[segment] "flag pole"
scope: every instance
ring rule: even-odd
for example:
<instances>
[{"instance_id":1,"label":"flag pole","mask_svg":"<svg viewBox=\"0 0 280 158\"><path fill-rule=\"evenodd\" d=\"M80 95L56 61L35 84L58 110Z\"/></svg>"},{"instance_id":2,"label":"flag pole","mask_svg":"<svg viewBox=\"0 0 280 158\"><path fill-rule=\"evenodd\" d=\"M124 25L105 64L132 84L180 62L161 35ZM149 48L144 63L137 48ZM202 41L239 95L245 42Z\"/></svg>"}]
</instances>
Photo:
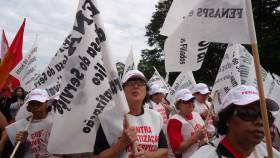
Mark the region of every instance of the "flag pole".
<instances>
[{"instance_id":1,"label":"flag pole","mask_svg":"<svg viewBox=\"0 0 280 158\"><path fill-rule=\"evenodd\" d=\"M19 147L21 143L21 141L18 141L14 149L13 150L12 154L11 154L10 158L14 158L15 154ZM24 131L27 131L29 128L33 119L33 115L32 115L28 118L30 119L28 123L24 129Z\"/></svg>"},{"instance_id":2,"label":"flag pole","mask_svg":"<svg viewBox=\"0 0 280 158\"><path fill-rule=\"evenodd\" d=\"M261 69L259 56L258 49L256 34L254 22L253 15L251 0L246 0L246 9L248 9L247 11L248 27L251 39L251 47L253 55L255 70L257 82L258 89L259 93L260 103L260 107L262 118L266 143L268 158L273 158L272 143L269 125L268 121L267 108L266 104L264 91L261 73Z\"/></svg>"},{"instance_id":3,"label":"flag pole","mask_svg":"<svg viewBox=\"0 0 280 158\"><path fill-rule=\"evenodd\" d=\"M256 75L258 88L260 100L260 106L262 118L264 129L264 131L266 143L268 155L268 158L273 158L272 151L272 144L269 125L268 121L267 108L265 100L264 90L263 85L261 74L261 72L259 56L257 45L258 44L253 44L251 45L252 49L255 66Z\"/></svg>"}]
</instances>

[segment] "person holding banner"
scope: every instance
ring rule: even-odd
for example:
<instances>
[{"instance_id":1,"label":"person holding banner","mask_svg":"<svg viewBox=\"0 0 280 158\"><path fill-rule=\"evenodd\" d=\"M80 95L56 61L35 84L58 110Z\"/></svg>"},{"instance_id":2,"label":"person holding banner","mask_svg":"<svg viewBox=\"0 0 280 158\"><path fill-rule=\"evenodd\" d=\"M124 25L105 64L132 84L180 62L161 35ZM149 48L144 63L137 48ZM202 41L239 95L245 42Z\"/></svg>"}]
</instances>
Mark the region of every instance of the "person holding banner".
<instances>
[{"instance_id":1,"label":"person holding banner","mask_svg":"<svg viewBox=\"0 0 280 158\"><path fill-rule=\"evenodd\" d=\"M49 98L46 90L38 89L33 89L29 94L27 100L27 106L22 106L27 108L27 111L31 112L31 116L18 120L14 123L6 127L6 130L9 138L14 145L18 142L21 142L17 152L15 158L20 156L26 158L43 156L41 153L45 153L44 154L45 158L52 156L48 153L46 155L47 151L42 151L41 144L41 135L47 130L51 131L52 123L52 118L47 114L50 110L47 104ZM29 128L25 131L24 129L26 128L28 124L30 124Z\"/></svg>"},{"instance_id":2,"label":"person holding banner","mask_svg":"<svg viewBox=\"0 0 280 158\"><path fill-rule=\"evenodd\" d=\"M219 139L211 145L207 145L202 147L195 153L190 158L219 158L224 157L239 158L243 158L247 157L252 158L263 158L268 156L267 154L266 145L263 141L264 137L264 129L261 115L259 98L259 94L256 88L252 86L243 85L239 85L231 89L228 93L224 98L222 103L222 107L218 114L219 119L216 124L218 133L222 136ZM274 119L271 111L275 111L279 110L279 105L274 101L270 99L266 99L266 101L269 123L271 127ZM273 149L274 158L280 158L280 153Z\"/></svg>"},{"instance_id":3,"label":"person holding banner","mask_svg":"<svg viewBox=\"0 0 280 158\"><path fill-rule=\"evenodd\" d=\"M203 83L199 83L193 86L192 92L195 97L195 103L194 101L195 107L194 111L198 112L204 120L205 120L208 114L209 111L210 113L210 104L207 100L208 97L210 93L209 89L207 85Z\"/></svg>"},{"instance_id":4,"label":"person holding banner","mask_svg":"<svg viewBox=\"0 0 280 158\"><path fill-rule=\"evenodd\" d=\"M204 122L200 115L196 112L194 112L194 102L195 98L192 94L188 89L182 89L177 91L175 95L175 106L179 112L171 117L168 123L167 130L169 141L171 145L172 150L176 157L177 158L189 158L200 146L205 144L207 139L207 133L208 129L215 128L211 125L208 127ZM212 131L214 130L209 130Z\"/></svg>"},{"instance_id":5,"label":"person holding banner","mask_svg":"<svg viewBox=\"0 0 280 158\"><path fill-rule=\"evenodd\" d=\"M163 120L158 112L147 108L142 108L148 98L148 93L149 88L147 84L147 81L143 73L137 70L129 70L124 76L122 81L125 94L128 104L129 108L129 112L127 115L128 122L124 120L124 116L119 114L118 110L113 107L109 108L101 114L100 113L99 119L101 124L98 130L97 130L95 146L94 147L94 155L100 158L158 158L162 158L167 157L167 145L165 136L162 129L163 125ZM136 143L137 147L137 152L134 147L133 147Z\"/></svg>"}]
</instances>

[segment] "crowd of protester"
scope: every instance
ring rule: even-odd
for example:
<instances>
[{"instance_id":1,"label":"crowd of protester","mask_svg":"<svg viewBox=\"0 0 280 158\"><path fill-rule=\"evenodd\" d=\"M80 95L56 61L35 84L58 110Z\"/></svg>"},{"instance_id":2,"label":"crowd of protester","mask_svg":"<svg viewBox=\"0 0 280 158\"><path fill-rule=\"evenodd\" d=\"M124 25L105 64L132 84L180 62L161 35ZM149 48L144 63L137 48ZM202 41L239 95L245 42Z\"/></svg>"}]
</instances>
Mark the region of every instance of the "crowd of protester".
<instances>
[{"instance_id":1,"label":"crowd of protester","mask_svg":"<svg viewBox=\"0 0 280 158\"><path fill-rule=\"evenodd\" d=\"M211 92L208 86L202 82L195 85L190 89L183 89L176 91L175 96L174 103L170 103L166 98L169 91L156 84L148 85L147 80L143 73L137 70L130 70L124 76L122 80L122 84L128 105L129 111L126 117L119 117L114 106L110 107L99 116L100 125L97 131L95 144L92 153L87 153L67 155L55 155L47 151L47 146L52 127L55 110L55 106L58 98L57 96L50 98L45 90L41 89L33 89L28 95L21 86L12 91L11 89L5 89L13 94L10 96L4 95L4 90L1 91L0 98L0 157L6 158L10 156L17 142L21 142L19 147L14 158L104 158L133 158L162 158L166 157L173 158L213 158L217 157L242 158L248 157L253 158L263 157L267 156L266 149L266 145L264 141L264 132L260 109L259 97L257 89L251 86L243 85L235 87L229 91L222 101L221 108L216 114L214 111L214 106L209 98ZM278 113L279 109L279 105L272 100L267 98L266 100L269 123L273 148L273 153L275 158L280 158L280 135L279 130L280 118ZM39 138L31 138L29 134L24 128L31 123L29 131L40 131ZM147 142L141 141L140 137L151 136L154 140ZM37 148L31 147L31 142L37 141ZM115 122L111 121L112 116L114 116ZM143 131L143 127L148 130Z\"/></svg>"}]
</instances>

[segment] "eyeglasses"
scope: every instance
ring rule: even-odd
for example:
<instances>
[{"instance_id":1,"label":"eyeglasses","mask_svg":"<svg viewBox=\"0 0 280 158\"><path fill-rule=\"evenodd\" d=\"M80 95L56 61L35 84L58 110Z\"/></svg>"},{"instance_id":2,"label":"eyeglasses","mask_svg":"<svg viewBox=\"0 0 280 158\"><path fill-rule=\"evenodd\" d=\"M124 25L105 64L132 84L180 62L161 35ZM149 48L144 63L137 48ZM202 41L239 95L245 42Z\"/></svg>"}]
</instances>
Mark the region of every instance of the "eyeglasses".
<instances>
[{"instance_id":1,"label":"eyeglasses","mask_svg":"<svg viewBox=\"0 0 280 158\"><path fill-rule=\"evenodd\" d=\"M239 108L234 111L233 116L237 116L244 121L255 121L258 117L262 117L261 114L261 113L260 109L246 108ZM267 111L269 123L269 125L272 125L274 121L274 118L271 112Z\"/></svg>"},{"instance_id":2,"label":"eyeglasses","mask_svg":"<svg viewBox=\"0 0 280 158\"><path fill-rule=\"evenodd\" d=\"M146 82L142 80L130 80L132 81L127 81L125 84L125 86L136 86L134 85L141 86L145 86L146 84Z\"/></svg>"}]
</instances>

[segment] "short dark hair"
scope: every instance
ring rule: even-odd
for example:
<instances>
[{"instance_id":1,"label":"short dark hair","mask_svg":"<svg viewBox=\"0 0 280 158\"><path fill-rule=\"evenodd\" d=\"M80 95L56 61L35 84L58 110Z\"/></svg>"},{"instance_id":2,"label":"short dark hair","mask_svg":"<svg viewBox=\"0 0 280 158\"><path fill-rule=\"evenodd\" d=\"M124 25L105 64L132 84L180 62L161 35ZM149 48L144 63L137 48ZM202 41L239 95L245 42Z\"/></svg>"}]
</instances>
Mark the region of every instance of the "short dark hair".
<instances>
[{"instance_id":1,"label":"short dark hair","mask_svg":"<svg viewBox=\"0 0 280 158\"><path fill-rule=\"evenodd\" d=\"M232 104L230 105L229 106L218 113L218 120L214 122L214 124L217 129L218 134L223 135L228 133L228 128L227 124L233 116L233 114L235 110L237 107L236 105Z\"/></svg>"}]
</instances>

